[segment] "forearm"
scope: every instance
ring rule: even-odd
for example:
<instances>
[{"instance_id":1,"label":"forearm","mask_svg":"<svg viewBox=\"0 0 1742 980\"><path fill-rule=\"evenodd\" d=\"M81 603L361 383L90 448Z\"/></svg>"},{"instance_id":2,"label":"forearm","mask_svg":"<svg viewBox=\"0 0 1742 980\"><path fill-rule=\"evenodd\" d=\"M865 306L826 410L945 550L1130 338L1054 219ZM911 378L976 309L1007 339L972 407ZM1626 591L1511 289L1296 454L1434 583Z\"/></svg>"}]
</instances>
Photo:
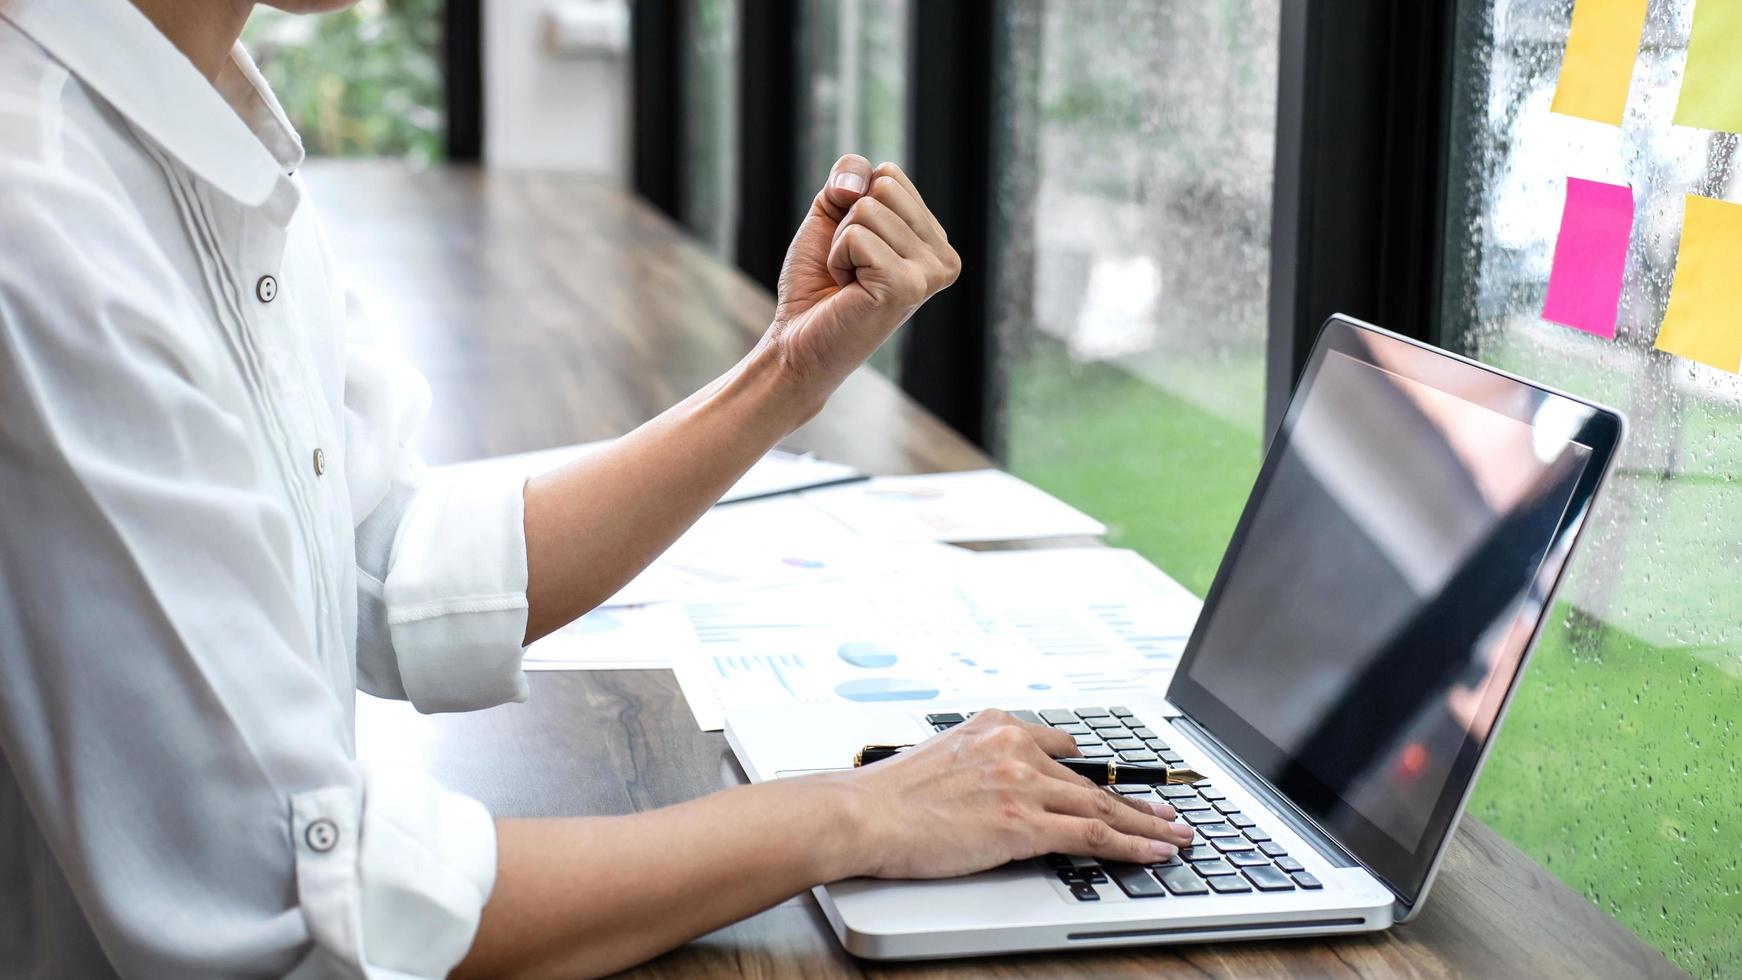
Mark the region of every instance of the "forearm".
<instances>
[{"instance_id":1,"label":"forearm","mask_svg":"<svg viewBox=\"0 0 1742 980\"><path fill-rule=\"evenodd\" d=\"M456 976L582 976L621 970L814 886L848 877L936 878L969 873L1048 853L1081 854L1114 861L1148 864L1173 858L1195 832L1166 804L1144 802L1096 787L1052 758L1077 752L1070 735L989 709L891 759L866 767L742 787L670 808L624 817L499 822L498 876L477 935Z\"/></svg>"},{"instance_id":2,"label":"forearm","mask_svg":"<svg viewBox=\"0 0 1742 980\"><path fill-rule=\"evenodd\" d=\"M791 380L772 345L764 342L721 378L604 449L529 482L525 490L525 530L529 579L527 643L565 624L613 595L672 543L777 442L816 411L821 397Z\"/></svg>"},{"instance_id":3,"label":"forearm","mask_svg":"<svg viewBox=\"0 0 1742 980\"><path fill-rule=\"evenodd\" d=\"M725 791L684 804L629 816L499 821L498 878L471 951L454 976L593 976L624 969L700 935L771 906L814 885L859 873L862 847L849 785L837 776L783 780Z\"/></svg>"}]
</instances>

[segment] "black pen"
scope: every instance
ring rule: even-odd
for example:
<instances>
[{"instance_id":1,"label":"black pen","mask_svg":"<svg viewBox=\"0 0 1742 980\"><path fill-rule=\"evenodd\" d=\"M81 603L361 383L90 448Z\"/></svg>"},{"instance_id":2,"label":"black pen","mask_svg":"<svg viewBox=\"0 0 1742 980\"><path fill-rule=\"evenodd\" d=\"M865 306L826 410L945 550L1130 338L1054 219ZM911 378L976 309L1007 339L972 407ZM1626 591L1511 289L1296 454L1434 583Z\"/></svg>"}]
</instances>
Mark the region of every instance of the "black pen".
<instances>
[{"instance_id":1,"label":"black pen","mask_svg":"<svg viewBox=\"0 0 1742 980\"><path fill-rule=\"evenodd\" d=\"M869 474L855 474L838 477L751 494L718 501L714 506L727 506L739 503L766 500L777 497L868 481L873 477Z\"/></svg>"},{"instance_id":2,"label":"black pen","mask_svg":"<svg viewBox=\"0 0 1742 980\"><path fill-rule=\"evenodd\" d=\"M1066 768L1100 785L1134 784L1139 785L1177 785L1198 783L1206 777L1192 769L1140 764L1122 763L1115 760L1073 758L1054 759ZM911 745L866 745L854 756L854 766L859 767L886 759L912 747Z\"/></svg>"}]
</instances>

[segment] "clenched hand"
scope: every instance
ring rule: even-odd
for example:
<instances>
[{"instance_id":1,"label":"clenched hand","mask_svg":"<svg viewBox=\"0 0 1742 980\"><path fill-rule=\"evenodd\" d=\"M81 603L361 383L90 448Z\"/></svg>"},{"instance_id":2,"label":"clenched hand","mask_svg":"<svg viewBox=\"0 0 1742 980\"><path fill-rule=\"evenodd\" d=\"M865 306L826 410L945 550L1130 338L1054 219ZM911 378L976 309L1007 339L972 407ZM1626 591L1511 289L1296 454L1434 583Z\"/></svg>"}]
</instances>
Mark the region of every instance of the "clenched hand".
<instances>
[{"instance_id":1,"label":"clenched hand","mask_svg":"<svg viewBox=\"0 0 1742 980\"><path fill-rule=\"evenodd\" d=\"M837 161L790 245L780 277L776 315L768 334L793 378L824 397L877 349L923 302L955 281L961 261L910 178L892 162L873 167L864 157L849 154Z\"/></svg>"}]
</instances>

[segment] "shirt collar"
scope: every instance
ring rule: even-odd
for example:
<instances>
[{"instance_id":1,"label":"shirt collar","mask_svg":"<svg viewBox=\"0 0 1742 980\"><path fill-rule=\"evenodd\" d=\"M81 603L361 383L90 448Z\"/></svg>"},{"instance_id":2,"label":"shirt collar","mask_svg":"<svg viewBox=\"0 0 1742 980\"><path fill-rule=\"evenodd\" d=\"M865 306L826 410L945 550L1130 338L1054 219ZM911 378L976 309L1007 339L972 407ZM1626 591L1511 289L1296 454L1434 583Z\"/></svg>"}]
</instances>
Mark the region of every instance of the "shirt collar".
<instances>
[{"instance_id":1,"label":"shirt collar","mask_svg":"<svg viewBox=\"0 0 1742 980\"><path fill-rule=\"evenodd\" d=\"M303 155L300 140L247 53L237 44L214 85L128 0L15 0L4 15L128 121L195 174L244 205L257 206L268 198L279 179L299 166Z\"/></svg>"}]
</instances>

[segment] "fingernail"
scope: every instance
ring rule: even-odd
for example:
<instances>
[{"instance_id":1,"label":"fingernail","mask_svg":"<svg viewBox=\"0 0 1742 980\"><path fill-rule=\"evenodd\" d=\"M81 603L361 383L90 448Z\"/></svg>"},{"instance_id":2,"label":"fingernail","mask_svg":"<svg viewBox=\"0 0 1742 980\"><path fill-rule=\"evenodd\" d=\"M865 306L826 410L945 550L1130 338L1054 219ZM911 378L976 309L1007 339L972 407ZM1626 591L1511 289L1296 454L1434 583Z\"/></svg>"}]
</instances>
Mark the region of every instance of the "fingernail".
<instances>
[{"instance_id":1,"label":"fingernail","mask_svg":"<svg viewBox=\"0 0 1742 980\"><path fill-rule=\"evenodd\" d=\"M1171 844L1159 841L1151 841L1152 853L1158 861L1162 861L1170 859L1177 855L1178 851L1177 847Z\"/></svg>"},{"instance_id":2,"label":"fingernail","mask_svg":"<svg viewBox=\"0 0 1742 980\"><path fill-rule=\"evenodd\" d=\"M855 172L845 171L836 175L833 181L835 186L852 193L861 193L865 190L866 182L864 177Z\"/></svg>"},{"instance_id":3,"label":"fingernail","mask_svg":"<svg viewBox=\"0 0 1742 980\"><path fill-rule=\"evenodd\" d=\"M1173 831L1179 834L1186 835L1193 833L1193 828L1188 824L1184 822L1175 822L1169 825Z\"/></svg>"},{"instance_id":4,"label":"fingernail","mask_svg":"<svg viewBox=\"0 0 1742 980\"><path fill-rule=\"evenodd\" d=\"M1164 803L1152 803L1150 806L1155 815L1164 820L1171 820L1176 816L1176 812L1170 804Z\"/></svg>"}]
</instances>

